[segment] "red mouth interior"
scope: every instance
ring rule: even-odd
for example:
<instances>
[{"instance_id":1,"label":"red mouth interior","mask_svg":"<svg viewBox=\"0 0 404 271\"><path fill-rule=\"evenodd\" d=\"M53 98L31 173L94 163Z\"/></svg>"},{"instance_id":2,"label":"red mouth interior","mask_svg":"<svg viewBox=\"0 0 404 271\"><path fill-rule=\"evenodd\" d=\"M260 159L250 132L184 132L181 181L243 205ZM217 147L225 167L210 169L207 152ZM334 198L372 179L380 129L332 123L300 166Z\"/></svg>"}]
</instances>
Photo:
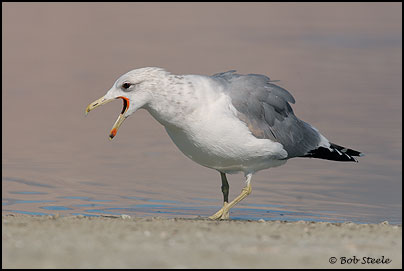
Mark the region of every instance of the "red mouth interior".
<instances>
[{"instance_id":1,"label":"red mouth interior","mask_svg":"<svg viewBox=\"0 0 404 271\"><path fill-rule=\"evenodd\" d=\"M125 97L119 96L121 97L117 97L117 98L121 98L123 101L123 107L121 113L122 114L124 114L127 109L128 109L129 105L129 99Z\"/></svg>"}]
</instances>

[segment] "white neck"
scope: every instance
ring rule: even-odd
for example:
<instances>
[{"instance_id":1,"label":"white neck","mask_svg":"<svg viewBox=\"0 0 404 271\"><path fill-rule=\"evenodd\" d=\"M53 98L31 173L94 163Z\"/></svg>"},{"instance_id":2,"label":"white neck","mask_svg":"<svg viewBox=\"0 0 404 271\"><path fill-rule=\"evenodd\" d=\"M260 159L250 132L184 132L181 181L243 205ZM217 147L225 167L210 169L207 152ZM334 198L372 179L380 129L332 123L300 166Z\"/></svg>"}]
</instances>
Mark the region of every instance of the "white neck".
<instances>
[{"instance_id":1,"label":"white neck","mask_svg":"<svg viewBox=\"0 0 404 271\"><path fill-rule=\"evenodd\" d=\"M175 126L181 129L184 124L184 117L192 113L196 109L193 105L197 100L197 94L193 85L193 82L186 76L169 74L169 75L164 76L154 90L151 91L152 99L144 108L159 122L164 126Z\"/></svg>"}]
</instances>

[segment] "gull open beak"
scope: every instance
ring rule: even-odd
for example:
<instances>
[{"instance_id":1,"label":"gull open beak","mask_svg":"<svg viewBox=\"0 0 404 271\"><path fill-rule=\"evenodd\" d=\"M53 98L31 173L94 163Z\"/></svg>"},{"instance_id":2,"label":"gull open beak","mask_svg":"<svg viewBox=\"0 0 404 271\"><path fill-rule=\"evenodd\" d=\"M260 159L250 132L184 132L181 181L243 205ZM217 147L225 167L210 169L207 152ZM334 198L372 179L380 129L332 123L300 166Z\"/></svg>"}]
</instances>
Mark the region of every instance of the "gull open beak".
<instances>
[{"instance_id":1,"label":"gull open beak","mask_svg":"<svg viewBox=\"0 0 404 271\"><path fill-rule=\"evenodd\" d=\"M125 97L120 96L116 98L115 99L121 98L123 101L123 108L121 112L111 130L109 137L111 141L115 136L116 135L119 128L123 122L126 118L125 113L128 110L129 106L129 99ZM103 97L89 104L86 109L85 112L86 115L92 110L99 106L100 106L114 100L114 99L108 99Z\"/></svg>"}]
</instances>

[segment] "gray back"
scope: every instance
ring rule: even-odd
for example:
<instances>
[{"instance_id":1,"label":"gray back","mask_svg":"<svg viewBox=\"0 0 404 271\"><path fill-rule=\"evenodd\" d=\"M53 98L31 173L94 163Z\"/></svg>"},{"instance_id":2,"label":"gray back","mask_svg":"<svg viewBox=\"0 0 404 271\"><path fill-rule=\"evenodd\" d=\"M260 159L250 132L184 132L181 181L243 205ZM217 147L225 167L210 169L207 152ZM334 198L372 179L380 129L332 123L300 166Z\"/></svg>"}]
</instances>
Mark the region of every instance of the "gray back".
<instances>
[{"instance_id":1,"label":"gray back","mask_svg":"<svg viewBox=\"0 0 404 271\"><path fill-rule=\"evenodd\" d=\"M243 75L237 74L234 70L217 74L210 77L224 86L224 91L231 97L232 103L238 112L239 119L246 123L252 134L258 138L270 139L282 144L288 153L288 158L305 155L308 151L317 148L320 140L319 133L308 124L298 119L295 115L289 103L295 103L293 96L286 90L272 83L269 77L264 75L254 74Z\"/></svg>"}]
</instances>

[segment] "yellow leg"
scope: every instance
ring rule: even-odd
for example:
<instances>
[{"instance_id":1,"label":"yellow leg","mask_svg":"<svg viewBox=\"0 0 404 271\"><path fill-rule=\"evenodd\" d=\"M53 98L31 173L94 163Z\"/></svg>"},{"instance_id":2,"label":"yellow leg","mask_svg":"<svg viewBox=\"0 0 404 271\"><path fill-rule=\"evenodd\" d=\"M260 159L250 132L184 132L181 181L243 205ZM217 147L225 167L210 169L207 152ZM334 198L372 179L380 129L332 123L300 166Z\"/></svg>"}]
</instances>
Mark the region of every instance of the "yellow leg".
<instances>
[{"instance_id":1,"label":"yellow leg","mask_svg":"<svg viewBox=\"0 0 404 271\"><path fill-rule=\"evenodd\" d=\"M237 196L234 200L229 203L225 202L223 206L218 212L208 218L215 220L220 219L229 219L229 210L239 202L249 195L251 193L252 189L250 182L252 174L248 174L246 182L247 184L242 190L239 196Z\"/></svg>"},{"instance_id":2,"label":"yellow leg","mask_svg":"<svg viewBox=\"0 0 404 271\"><path fill-rule=\"evenodd\" d=\"M209 218L213 220L222 219L227 219L229 218L229 214L227 210L227 214L224 214L223 212L226 208L228 206L228 202L224 202L223 207L217 212L211 216Z\"/></svg>"}]
</instances>

